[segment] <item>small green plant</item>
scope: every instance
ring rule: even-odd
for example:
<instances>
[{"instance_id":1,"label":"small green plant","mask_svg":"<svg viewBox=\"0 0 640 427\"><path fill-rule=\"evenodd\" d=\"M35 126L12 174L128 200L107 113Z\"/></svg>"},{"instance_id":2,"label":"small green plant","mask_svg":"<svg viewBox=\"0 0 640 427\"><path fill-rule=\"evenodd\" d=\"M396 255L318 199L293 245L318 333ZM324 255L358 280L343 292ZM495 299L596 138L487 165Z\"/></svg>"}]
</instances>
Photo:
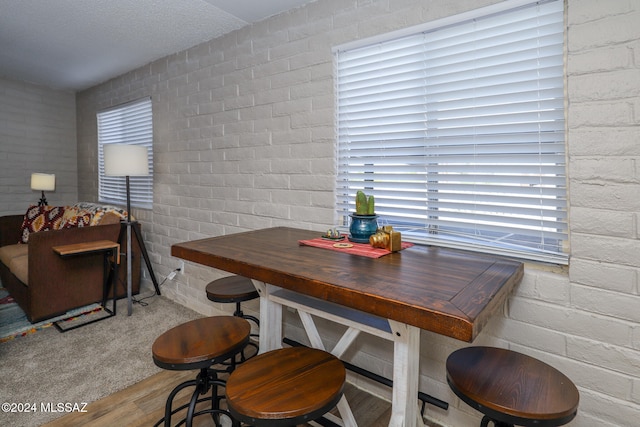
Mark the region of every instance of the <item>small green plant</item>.
<instances>
[{"instance_id":1,"label":"small green plant","mask_svg":"<svg viewBox=\"0 0 640 427\"><path fill-rule=\"evenodd\" d=\"M362 191L357 191L356 196L356 214L361 215L375 215L375 200L373 195L368 196Z\"/></svg>"}]
</instances>

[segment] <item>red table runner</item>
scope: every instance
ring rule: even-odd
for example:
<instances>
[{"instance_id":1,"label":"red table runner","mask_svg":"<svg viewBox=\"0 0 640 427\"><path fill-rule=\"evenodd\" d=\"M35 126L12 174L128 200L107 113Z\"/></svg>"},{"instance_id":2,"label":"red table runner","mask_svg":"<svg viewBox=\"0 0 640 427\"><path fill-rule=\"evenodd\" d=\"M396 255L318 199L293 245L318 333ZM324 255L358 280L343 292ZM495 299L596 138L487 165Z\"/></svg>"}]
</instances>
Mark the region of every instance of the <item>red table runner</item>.
<instances>
[{"instance_id":1,"label":"red table runner","mask_svg":"<svg viewBox=\"0 0 640 427\"><path fill-rule=\"evenodd\" d=\"M299 240L299 244L303 245L344 252L355 255L373 258L379 258L393 252L380 248L376 248L367 243L359 243L351 242L347 239L341 240L339 241L320 238L305 240ZM403 250L414 245L408 242L402 242L401 246ZM348 247L339 247L340 245L345 243L354 246ZM338 247L334 246L338 243Z\"/></svg>"}]
</instances>

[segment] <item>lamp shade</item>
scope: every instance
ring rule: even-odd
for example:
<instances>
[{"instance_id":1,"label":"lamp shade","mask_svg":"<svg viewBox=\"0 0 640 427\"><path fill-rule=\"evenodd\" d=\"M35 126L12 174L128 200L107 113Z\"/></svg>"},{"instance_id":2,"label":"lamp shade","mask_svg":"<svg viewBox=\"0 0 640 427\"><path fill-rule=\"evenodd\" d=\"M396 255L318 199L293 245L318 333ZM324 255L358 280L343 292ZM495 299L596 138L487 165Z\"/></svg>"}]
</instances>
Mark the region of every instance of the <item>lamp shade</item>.
<instances>
[{"instance_id":1,"label":"lamp shade","mask_svg":"<svg viewBox=\"0 0 640 427\"><path fill-rule=\"evenodd\" d=\"M31 178L31 190L51 191L55 190L55 174L32 173Z\"/></svg>"},{"instance_id":2,"label":"lamp shade","mask_svg":"<svg viewBox=\"0 0 640 427\"><path fill-rule=\"evenodd\" d=\"M104 172L105 176L149 176L148 157L148 151L146 146L122 144L107 144L103 146Z\"/></svg>"}]
</instances>

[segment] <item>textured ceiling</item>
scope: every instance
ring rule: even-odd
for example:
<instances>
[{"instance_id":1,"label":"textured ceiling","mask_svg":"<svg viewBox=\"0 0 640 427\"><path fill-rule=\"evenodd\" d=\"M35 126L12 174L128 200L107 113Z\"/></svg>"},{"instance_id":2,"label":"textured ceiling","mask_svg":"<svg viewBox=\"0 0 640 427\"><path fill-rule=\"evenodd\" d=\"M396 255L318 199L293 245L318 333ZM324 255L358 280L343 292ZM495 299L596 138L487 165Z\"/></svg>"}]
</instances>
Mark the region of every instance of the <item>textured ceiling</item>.
<instances>
[{"instance_id":1,"label":"textured ceiling","mask_svg":"<svg viewBox=\"0 0 640 427\"><path fill-rule=\"evenodd\" d=\"M88 88L163 57L183 50L284 11L301 6L314 0L0 0L0 77L43 85L56 89L77 91Z\"/></svg>"}]
</instances>

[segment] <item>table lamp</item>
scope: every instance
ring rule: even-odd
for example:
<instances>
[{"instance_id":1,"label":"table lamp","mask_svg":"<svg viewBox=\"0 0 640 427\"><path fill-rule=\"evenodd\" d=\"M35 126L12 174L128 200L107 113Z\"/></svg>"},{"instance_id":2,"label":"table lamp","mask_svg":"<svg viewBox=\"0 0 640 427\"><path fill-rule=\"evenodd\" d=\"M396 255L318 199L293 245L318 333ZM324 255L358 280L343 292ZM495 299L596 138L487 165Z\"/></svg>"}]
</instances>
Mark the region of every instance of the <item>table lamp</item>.
<instances>
[{"instance_id":1,"label":"table lamp","mask_svg":"<svg viewBox=\"0 0 640 427\"><path fill-rule=\"evenodd\" d=\"M137 240L155 288L157 295L160 295L159 286L155 277L148 254L142 238L139 221L131 221L130 190L130 176L149 176L148 157L146 146L123 144L105 144L103 148L104 170L105 176L123 176L126 178L127 216L126 220L121 221L121 228L118 239L118 243L122 246L123 237L126 231L127 281L128 315L132 315L132 273L131 269L132 263L132 249L131 240L133 232Z\"/></svg>"},{"instance_id":2,"label":"table lamp","mask_svg":"<svg viewBox=\"0 0 640 427\"><path fill-rule=\"evenodd\" d=\"M31 173L31 189L41 191L41 198L39 201L38 206L44 206L49 205L45 197L44 191L51 191L55 190L55 174L35 173Z\"/></svg>"}]
</instances>

